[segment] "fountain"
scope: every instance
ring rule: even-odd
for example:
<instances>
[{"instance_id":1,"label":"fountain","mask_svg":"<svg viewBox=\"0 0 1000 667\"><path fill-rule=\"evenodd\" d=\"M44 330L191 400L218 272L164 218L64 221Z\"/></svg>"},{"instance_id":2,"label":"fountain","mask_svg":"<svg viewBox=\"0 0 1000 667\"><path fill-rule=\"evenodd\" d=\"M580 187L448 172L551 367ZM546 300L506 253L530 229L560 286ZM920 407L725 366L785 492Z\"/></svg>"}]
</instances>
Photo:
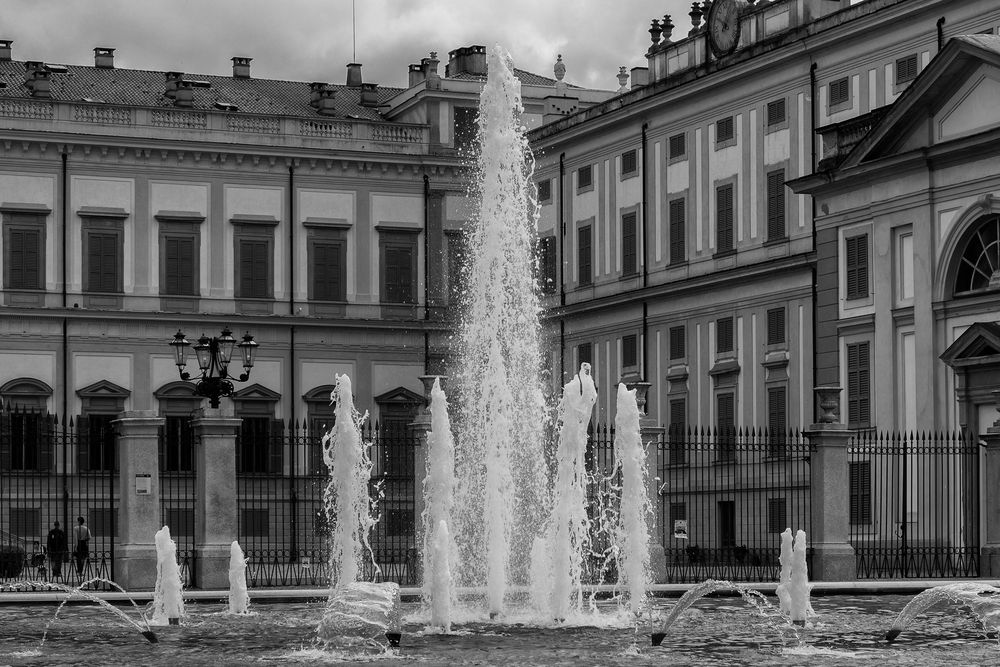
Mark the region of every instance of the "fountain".
<instances>
[{"instance_id":1,"label":"fountain","mask_svg":"<svg viewBox=\"0 0 1000 667\"><path fill-rule=\"evenodd\" d=\"M176 558L176 545L170 536L169 527L165 526L155 533L154 539L157 555L157 574L152 605L152 623L156 625L178 625L184 615L183 584Z\"/></svg>"},{"instance_id":2,"label":"fountain","mask_svg":"<svg viewBox=\"0 0 1000 667\"><path fill-rule=\"evenodd\" d=\"M918 616L934 605L943 602L948 602L968 608L977 618L985 630L994 632L1000 629L1000 588L989 584L973 582L964 582L937 586L924 591L915 597L900 611L886 635L886 641L893 642L905 628Z\"/></svg>"},{"instance_id":3,"label":"fountain","mask_svg":"<svg viewBox=\"0 0 1000 667\"><path fill-rule=\"evenodd\" d=\"M428 451L426 469L423 485L424 494L423 531L423 570L424 574L423 599L431 608L431 624L449 632L451 624L451 610L456 594L451 569L456 560L455 548L450 529L455 483L454 460L454 445L451 430L446 396L440 385L440 381L437 377L432 385L430 405L431 430L428 436Z\"/></svg>"},{"instance_id":4,"label":"fountain","mask_svg":"<svg viewBox=\"0 0 1000 667\"><path fill-rule=\"evenodd\" d=\"M249 597L246 579L246 570L247 560L237 540L231 543L231 555L228 575L230 584L229 599L229 613L245 615L249 613Z\"/></svg>"},{"instance_id":5,"label":"fountain","mask_svg":"<svg viewBox=\"0 0 1000 667\"><path fill-rule=\"evenodd\" d=\"M619 584L628 587L628 610L637 615L641 613L650 582L649 520L653 511L647 488L647 460L641 439L639 420L640 415L635 390L628 390L624 384L618 384L614 450L616 459L616 466L622 471L622 488L617 530L621 565L619 569Z\"/></svg>"},{"instance_id":6,"label":"fountain","mask_svg":"<svg viewBox=\"0 0 1000 667\"><path fill-rule=\"evenodd\" d=\"M781 610L797 625L804 625L807 617L814 613L809 600L810 588L806 558L807 554L807 539L804 531L798 530L793 540L790 527L781 533L781 547L779 559L781 566L779 583L775 592L779 600Z\"/></svg>"}]
</instances>

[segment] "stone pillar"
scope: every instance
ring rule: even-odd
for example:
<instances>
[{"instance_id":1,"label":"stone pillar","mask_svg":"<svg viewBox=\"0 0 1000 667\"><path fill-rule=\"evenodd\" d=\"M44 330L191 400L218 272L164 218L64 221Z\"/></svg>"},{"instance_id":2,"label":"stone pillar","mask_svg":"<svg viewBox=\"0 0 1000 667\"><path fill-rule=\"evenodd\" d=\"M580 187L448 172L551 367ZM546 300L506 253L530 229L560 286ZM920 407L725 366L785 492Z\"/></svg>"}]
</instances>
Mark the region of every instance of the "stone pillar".
<instances>
[{"instance_id":1,"label":"stone pillar","mask_svg":"<svg viewBox=\"0 0 1000 667\"><path fill-rule=\"evenodd\" d=\"M154 537L161 524L159 465L159 429L166 422L153 411L128 411L120 414L114 422L118 432L117 444L118 450L120 499L118 521L118 544L115 550L115 579L125 590L150 590L154 588L157 574L157 561ZM67 534L72 527L66 526Z\"/></svg>"},{"instance_id":2,"label":"stone pillar","mask_svg":"<svg viewBox=\"0 0 1000 667\"><path fill-rule=\"evenodd\" d=\"M427 555L424 551L425 530L423 515L425 506L424 489L424 481L426 474L426 470L428 435L431 429L431 415L430 411L431 393L435 379L440 378L442 385L445 379L443 376L428 375L419 377L424 387L425 405L409 426L413 429L414 441L414 509L415 542L418 553L415 560L419 569L416 578L417 585L423 585L424 566Z\"/></svg>"},{"instance_id":3,"label":"stone pillar","mask_svg":"<svg viewBox=\"0 0 1000 667\"><path fill-rule=\"evenodd\" d=\"M196 480L195 537L193 584L202 589L227 589L229 585L228 574L231 544L237 538L238 526L236 471L235 465L236 436L241 423L240 419L224 415L221 409L201 408L195 412L191 421L194 436Z\"/></svg>"},{"instance_id":4,"label":"stone pillar","mask_svg":"<svg viewBox=\"0 0 1000 667\"><path fill-rule=\"evenodd\" d=\"M650 527L650 572L653 583L666 583L667 579L663 533L665 529L660 524L661 511L660 504L659 454L664 428L656 424L655 420L648 416L646 408L648 391L651 384L645 381L635 380L625 382L627 389L636 391L636 400L640 415L640 432L641 440L646 452L648 484L648 493L653 516L649 517Z\"/></svg>"},{"instance_id":5,"label":"stone pillar","mask_svg":"<svg viewBox=\"0 0 1000 667\"><path fill-rule=\"evenodd\" d=\"M980 576L993 578L1000 577L1000 419L997 419L980 438L985 445L985 456L982 492L985 499L984 511L985 532L982 542ZM1000 399L1000 391L993 391L994 397ZM1000 400L998 400L998 410L1000 410Z\"/></svg>"},{"instance_id":6,"label":"stone pillar","mask_svg":"<svg viewBox=\"0 0 1000 667\"><path fill-rule=\"evenodd\" d=\"M812 522L809 539L813 552L811 579L817 581L852 581L856 579L856 558L854 550L849 541L849 472L847 445L853 434L838 418L840 387L815 387L821 411L820 422L813 425L804 433L809 439L812 450L810 461L811 477L811 501Z\"/></svg>"}]
</instances>

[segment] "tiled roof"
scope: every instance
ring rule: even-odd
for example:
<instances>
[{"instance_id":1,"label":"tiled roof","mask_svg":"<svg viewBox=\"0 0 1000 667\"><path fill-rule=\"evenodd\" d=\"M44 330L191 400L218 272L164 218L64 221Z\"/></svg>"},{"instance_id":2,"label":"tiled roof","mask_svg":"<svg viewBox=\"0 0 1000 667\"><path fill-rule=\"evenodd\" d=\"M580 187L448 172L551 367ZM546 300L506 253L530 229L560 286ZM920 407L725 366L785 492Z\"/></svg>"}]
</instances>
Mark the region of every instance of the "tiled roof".
<instances>
[{"instance_id":1,"label":"tiled roof","mask_svg":"<svg viewBox=\"0 0 1000 667\"><path fill-rule=\"evenodd\" d=\"M68 65L65 72L54 72L50 75L52 100L70 102L87 99L117 105L145 107L174 107L173 101L165 96L165 72L88 66ZM317 118L322 116L310 104L310 83L254 78L244 78L184 73L184 79L210 82L209 88L193 87L193 109L216 110L215 103L233 104L243 113ZM334 84L336 116L375 120L384 120L376 108L361 106L359 102L360 89ZM0 61L0 81L8 85L0 90L0 98L31 98L31 91L25 84L25 64L21 61ZM399 94L403 89L378 86L377 93L380 105Z\"/></svg>"},{"instance_id":2,"label":"tiled roof","mask_svg":"<svg viewBox=\"0 0 1000 667\"><path fill-rule=\"evenodd\" d=\"M520 69L514 68L514 73L522 85L541 86L554 87L556 83L555 79L549 78ZM461 80L484 80L486 76L464 72L460 72L447 78ZM567 88L578 88L578 86L568 85Z\"/></svg>"}]
</instances>

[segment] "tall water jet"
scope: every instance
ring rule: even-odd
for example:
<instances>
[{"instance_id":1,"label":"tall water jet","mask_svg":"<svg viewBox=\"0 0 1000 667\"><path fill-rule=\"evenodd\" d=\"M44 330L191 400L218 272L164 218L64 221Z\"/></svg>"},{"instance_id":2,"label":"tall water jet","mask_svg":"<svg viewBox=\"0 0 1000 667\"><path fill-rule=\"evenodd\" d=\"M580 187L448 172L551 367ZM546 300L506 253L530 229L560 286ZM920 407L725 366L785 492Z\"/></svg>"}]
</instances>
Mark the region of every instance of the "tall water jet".
<instances>
[{"instance_id":1,"label":"tall water jet","mask_svg":"<svg viewBox=\"0 0 1000 667\"><path fill-rule=\"evenodd\" d=\"M618 389L614 449L615 456L622 475L622 491L618 523L618 533L621 564L619 571L619 583L628 587L628 609L635 614L641 613L650 580L649 519L653 512L647 489L647 459L642 442L639 422L640 416L635 390L628 390L624 384L619 384Z\"/></svg>"},{"instance_id":2,"label":"tall water jet","mask_svg":"<svg viewBox=\"0 0 1000 667\"><path fill-rule=\"evenodd\" d=\"M804 624L808 615L813 613L809 597L811 587L809 583L806 557L807 545L806 532L798 530L793 544L791 568L788 587L789 601L789 614L793 623L800 625Z\"/></svg>"},{"instance_id":3,"label":"tall water jet","mask_svg":"<svg viewBox=\"0 0 1000 667\"><path fill-rule=\"evenodd\" d=\"M791 528L786 528L780 535L780 545L779 560L780 566L779 581L775 591L781 611L786 614L790 614L791 608L790 594L789 589L791 578L791 573L793 554L793 538Z\"/></svg>"},{"instance_id":4,"label":"tall water jet","mask_svg":"<svg viewBox=\"0 0 1000 667\"><path fill-rule=\"evenodd\" d=\"M435 379L431 392L430 408L431 418L431 429L428 435L428 451L426 469L423 485L425 504L422 518L423 526L424 600L431 606L431 624L448 631L451 623L450 612L455 595L454 583L451 574L451 568L456 561L455 548L450 529L455 486L454 449L446 396L440 385L439 379Z\"/></svg>"},{"instance_id":5,"label":"tall water jet","mask_svg":"<svg viewBox=\"0 0 1000 667\"><path fill-rule=\"evenodd\" d=\"M554 505L547 529L548 578L551 582L550 611L553 618L560 621L566 618L571 605L571 596L575 596L577 609L582 605L581 575L584 551L589 541L589 522L587 512L587 476L585 457L588 438L587 427L590 421L597 394L588 363L584 363L573 380L564 386L558 413L559 433L556 456L557 468L553 497Z\"/></svg>"},{"instance_id":6,"label":"tall water jet","mask_svg":"<svg viewBox=\"0 0 1000 667\"><path fill-rule=\"evenodd\" d=\"M228 573L230 585L228 602L229 614L249 614L249 597L246 579L246 570L247 560L238 542L234 540L231 544L231 555Z\"/></svg>"},{"instance_id":7,"label":"tall water jet","mask_svg":"<svg viewBox=\"0 0 1000 667\"><path fill-rule=\"evenodd\" d=\"M176 545L170 535L169 527L164 526L154 534L154 542L157 554L157 575L152 602L153 612L152 622L157 625L177 625L184 614L183 591L183 584L176 558Z\"/></svg>"},{"instance_id":8,"label":"tall water jet","mask_svg":"<svg viewBox=\"0 0 1000 667\"><path fill-rule=\"evenodd\" d=\"M490 614L501 613L508 582L527 583L531 546L539 531L538 517L545 507L546 471L543 443L545 408L541 385L539 331L539 301L536 289L536 237L537 205L530 177L533 167L521 119L520 83L514 74L508 55L498 46L488 54L488 79L480 97L478 154L473 196L476 202L464 275L464 306L459 334L456 376L460 433L456 456L456 473L460 481L456 495L455 538L459 548L461 585L486 586Z\"/></svg>"},{"instance_id":9,"label":"tall water jet","mask_svg":"<svg viewBox=\"0 0 1000 667\"><path fill-rule=\"evenodd\" d=\"M327 518L332 526L330 557L331 588L357 581L363 567L363 559L366 553L371 558L369 536L375 521L372 514L368 487L372 464L361 437L360 427L367 415L361 416L354 407L351 380L347 375L337 375L332 396L335 406L335 425L322 440L324 460L330 471L329 480L323 496Z\"/></svg>"}]
</instances>

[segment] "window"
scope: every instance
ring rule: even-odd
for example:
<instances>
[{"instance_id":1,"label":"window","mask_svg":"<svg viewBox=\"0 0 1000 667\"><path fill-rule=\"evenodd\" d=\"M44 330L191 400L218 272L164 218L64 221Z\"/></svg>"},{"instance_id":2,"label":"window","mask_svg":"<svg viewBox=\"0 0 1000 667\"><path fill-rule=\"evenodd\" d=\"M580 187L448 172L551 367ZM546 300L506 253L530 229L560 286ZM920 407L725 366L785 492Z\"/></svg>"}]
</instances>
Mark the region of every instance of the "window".
<instances>
[{"instance_id":1,"label":"window","mask_svg":"<svg viewBox=\"0 0 1000 667\"><path fill-rule=\"evenodd\" d=\"M557 287L557 259L556 236L547 236L539 239L539 268L541 288L543 294L555 294Z\"/></svg>"},{"instance_id":2,"label":"window","mask_svg":"<svg viewBox=\"0 0 1000 667\"><path fill-rule=\"evenodd\" d=\"M624 276L629 276L637 273L637 214L633 212L622 216L622 271Z\"/></svg>"},{"instance_id":3,"label":"window","mask_svg":"<svg viewBox=\"0 0 1000 667\"><path fill-rule=\"evenodd\" d=\"M972 293L997 287L1000 276L1000 216L990 216L983 221L972 232L966 241L962 251L960 263L956 272L954 287L954 294Z\"/></svg>"},{"instance_id":4,"label":"window","mask_svg":"<svg viewBox=\"0 0 1000 667\"><path fill-rule=\"evenodd\" d=\"M622 341L622 367L633 367L638 365L638 359L637 336L633 335L623 336Z\"/></svg>"},{"instance_id":5,"label":"window","mask_svg":"<svg viewBox=\"0 0 1000 667\"><path fill-rule=\"evenodd\" d=\"M831 107L849 102L849 77L844 77L828 83L829 100L828 104Z\"/></svg>"},{"instance_id":6,"label":"window","mask_svg":"<svg viewBox=\"0 0 1000 667\"><path fill-rule=\"evenodd\" d=\"M117 448L116 438L112 421L117 419L117 415L105 414L89 414L78 421L78 443L79 469L87 471L108 471L117 469Z\"/></svg>"},{"instance_id":7,"label":"window","mask_svg":"<svg viewBox=\"0 0 1000 667\"><path fill-rule=\"evenodd\" d=\"M192 237L168 236L164 239L164 274L163 293L171 295L195 295L194 267L195 263L195 241Z\"/></svg>"},{"instance_id":8,"label":"window","mask_svg":"<svg viewBox=\"0 0 1000 667\"><path fill-rule=\"evenodd\" d=\"M578 229L578 282L580 286L590 285L592 281L592 229L589 224Z\"/></svg>"},{"instance_id":9,"label":"window","mask_svg":"<svg viewBox=\"0 0 1000 667\"><path fill-rule=\"evenodd\" d=\"M719 393L716 398L717 412L717 436L718 440L717 461L722 462L735 462L736 458L735 407L735 395L731 392Z\"/></svg>"},{"instance_id":10,"label":"window","mask_svg":"<svg viewBox=\"0 0 1000 667\"><path fill-rule=\"evenodd\" d=\"M686 157L686 134L681 133L676 135L671 136L668 141L668 149L669 159L676 159Z\"/></svg>"},{"instance_id":11,"label":"window","mask_svg":"<svg viewBox=\"0 0 1000 667\"><path fill-rule=\"evenodd\" d=\"M241 298L269 298L270 259L269 242L262 240L240 240L238 246L239 286L237 296Z\"/></svg>"},{"instance_id":12,"label":"window","mask_svg":"<svg viewBox=\"0 0 1000 667\"><path fill-rule=\"evenodd\" d=\"M898 85L910 82L917 77L918 64L917 55L914 54L895 60L895 84Z\"/></svg>"},{"instance_id":13,"label":"window","mask_svg":"<svg viewBox=\"0 0 1000 667\"><path fill-rule=\"evenodd\" d=\"M27 540L33 540L38 538L43 535L41 524L40 509L32 508L23 508L11 507L8 514L9 522L9 532L14 535Z\"/></svg>"},{"instance_id":14,"label":"window","mask_svg":"<svg viewBox=\"0 0 1000 667\"><path fill-rule=\"evenodd\" d=\"M869 461L849 462L849 521L851 525L866 525L872 523L871 492L871 465Z\"/></svg>"},{"instance_id":15,"label":"window","mask_svg":"<svg viewBox=\"0 0 1000 667\"><path fill-rule=\"evenodd\" d=\"M668 334L669 340L669 359L672 360L685 358L686 352L686 345L685 334L686 330L684 325L671 327Z\"/></svg>"},{"instance_id":16,"label":"window","mask_svg":"<svg viewBox=\"0 0 1000 667\"><path fill-rule=\"evenodd\" d=\"M162 470L169 472L188 472L193 471L193 433L188 416L172 415L166 415L163 430L161 461Z\"/></svg>"},{"instance_id":17,"label":"window","mask_svg":"<svg viewBox=\"0 0 1000 667\"><path fill-rule=\"evenodd\" d=\"M767 172L767 236L769 241L784 239L786 234L785 177L784 169Z\"/></svg>"},{"instance_id":18,"label":"window","mask_svg":"<svg viewBox=\"0 0 1000 667\"><path fill-rule=\"evenodd\" d=\"M586 165L578 169L577 176L577 189L581 190L592 186L592 165Z\"/></svg>"},{"instance_id":19,"label":"window","mask_svg":"<svg viewBox=\"0 0 1000 667\"><path fill-rule=\"evenodd\" d=\"M460 305L466 282L465 274L466 266L467 240L464 234L457 232L447 234L447 243L448 255L447 260L449 305L454 306ZM542 239L539 244L542 245Z\"/></svg>"},{"instance_id":20,"label":"window","mask_svg":"<svg viewBox=\"0 0 1000 667\"><path fill-rule=\"evenodd\" d=\"M51 451L52 445L49 432L50 424L48 418L39 411L8 410L0 413L0 470L25 471L44 471L49 469L51 464Z\"/></svg>"},{"instance_id":21,"label":"window","mask_svg":"<svg viewBox=\"0 0 1000 667\"><path fill-rule=\"evenodd\" d=\"M122 291L121 282L121 235L114 232L85 231L85 254L86 270L85 291L101 293L117 293Z\"/></svg>"},{"instance_id":22,"label":"window","mask_svg":"<svg viewBox=\"0 0 1000 667\"><path fill-rule=\"evenodd\" d=\"M732 116L718 120L716 124L716 143L717 145L734 139L734 121Z\"/></svg>"},{"instance_id":23,"label":"window","mask_svg":"<svg viewBox=\"0 0 1000 667\"><path fill-rule=\"evenodd\" d=\"M269 509L240 509L240 537L269 537Z\"/></svg>"},{"instance_id":24,"label":"window","mask_svg":"<svg viewBox=\"0 0 1000 667\"><path fill-rule=\"evenodd\" d=\"M477 108L473 107L454 107L454 136L455 148L461 151L467 151L478 145L478 115Z\"/></svg>"},{"instance_id":25,"label":"window","mask_svg":"<svg viewBox=\"0 0 1000 667\"><path fill-rule=\"evenodd\" d=\"M849 300L869 297L868 278L868 234L863 234L845 239L846 251L845 269L846 273L846 297Z\"/></svg>"},{"instance_id":26,"label":"window","mask_svg":"<svg viewBox=\"0 0 1000 667\"><path fill-rule=\"evenodd\" d=\"M321 301L344 301L346 297L346 244L341 241L316 240L311 243L311 299Z\"/></svg>"},{"instance_id":27,"label":"window","mask_svg":"<svg viewBox=\"0 0 1000 667\"><path fill-rule=\"evenodd\" d=\"M716 246L717 252L722 253L733 251L734 245L733 226L734 222L733 201L733 184L727 184L716 188Z\"/></svg>"},{"instance_id":28,"label":"window","mask_svg":"<svg viewBox=\"0 0 1000 667\"><path fill-rule=\"evenodd\" d=\"M766 114L767 126L771 127L783 124L786 120L786 102L785 97L768 103L766 107Z\"/></svg>"},{"instance_id":29,"label":"window","mask_svg":"<svg viewBox=\"0 0 1000 667\"><path fill-rule=\"evenodd\" d=\"M785 498L769 498L767 506L768 533L781 533L788 527L787 514L787 504Z\"/></svg>"},{"instance_id":30,"label":"window","mask_svg":"<svg viewBox=\"0 0 1000 667\"><path fill-rule=\"evenodd\" d=\"M686 440L687 430L686 407L686 399L678 398L669 400L669 425L668 434L669 456L668 461L669 465L685 465L687 461L687 451Z\"/></svg>"},{"instance_id":31,"label":"window","mask_svg":"<svg viewBox=\"0 0 1000 667\"><path fill-rule=\"evenodd\" d=\"M786 311L784 307L780 307L767 310L767 345L778 345L786 342Z\"/></svg>"},{"instance_id":32,"label":"window","mask_svg":"<svg viewBox=\"0 0 1000 667\"><path fill-rule=\"evenodd\" d=\"M768 455L774 457L783 456L785 452L785 440L787 429L787 388L782 386L768 388L767 393L768 425Z\"/></svg>"},{"instance_id":33,"label":"window","mask_svg":"<svg viewBox=\"0 0 1000 667\"><path fill-rule=\"evenodd\" d=\"M551 179L545 179L537 183L537 198L539 203L548 202L552 200Z\"/></svg>"},{"instance_id":34,"label":"window","mask_svg":"<svg viewBox=\"0 0 1000 667\"><path fill-rule=\"evenodd\" d=\"M622 154L621 159L621 172L622 176L633 174L637 173L637 151L633 149Z\"/></svg>"},{"instance_id":35,"label":"window","mask_svg":"<svg viewBox=\"0 0 1000 667\"><path fill-rule=\"evenodd\" d=\"M3 221L4 245L5 249L4 262L5 267L4 288L14 290L33 290L44 289L45 243L45 216L40 214L12 213L3 213Z\"/></svg>"},{"instance_id":36,"label":"window","mask_svg":"<svg viewBox=\"0 0 1000 667\"><path fill-rule=\"evenodd\" d=\"M734 337L733 333L734 327L734 322L731 316L726 318L721 318L716 321L716 350L717 354L722 354L734 351Z\"/></svg>"},{"instance_id":37,"label":"window","mask_svg":"<svg viewBox=\"0 0 1000 667\"><path fill-rule=\"evenodd\" d=\"M169 528L172 537L180 536L187 537L193 537L195 533L194 527L195 513L193 508L179 507L169 507L165 508L166 520L166 524Z\"/></svg>"},{"instance_id":38,"label":"window","mask_svg":"<svg viewBox=\"0 0 1000 667\"><path fill-rule=\"evenodd\" d=\"M869 341L847 344L847 373L848 395L848 420L850 428L866 427L870 425L870 360Z\"/></svg>"},{"instance_id":39,"label":"window","mask_svg":"<svg viewBox=\"0 0 1000 667\"><path fill-rule=\"evenodd\" d=\"M272 430L276 430L274 421L271 417L263 416L242 416L237 449L237 472L244 473L257 473L280 472L280 456L278 462L279 466L275 466L271 456L272 445L277 450L281 441L279 436L272 444Z\"/></svg>"},{"instance_id":40,"label":"window","mask_svg":"<svg viewBox=\"0 0 1000 667\"><path fill-rule=\"evenodd\" d=\"M687 517L687 505L683 502L669 503L669 525L665 527L667 530L672 532L677 521L686 521Z\"/></svg>"},{"instance_id":41,"label":"window","mask_svg":"<svg viewBox=\"0 0 1000 667\"><path fill-rule=\"evenodd\" d=\"M735 501L718 501L717 505L718 511L718 532L719 546L725 549L730 549L736 546L736 520Z\"/></svg>"},{"instance_id":42,"label":"window","mask_svg":"<svg viewBox=\"0 0 1000 667\"><path fill-rule=\"evenodd\" d=\"M669 260L671 264L684 262L686 258L685 236L686 226L686 199L682 197L669 201Z\"/></svg>"},{"instance_id":43,"label":"window","mask_svg":"<svg viewBox=\"0 0 1000 667\"><path fill-rule=\"evenodd\" d=\"M591 343L582 343L577 346L577 368L573 371L578 370L579 366L584 363L593 364L592 345Z\"/></svg>"},{"instance_id":44,"label":"window","mask_svg":"<svg viewBox=\"0 0 1000 667\"><path fill-rule=\"evenodd\" d=\"M418 229L411 232L382 232L380 243L382 274L382 302L393 304L416 304L417 267L416 263L417 253L416 241Z\"/></svg>"}]
</instances>

